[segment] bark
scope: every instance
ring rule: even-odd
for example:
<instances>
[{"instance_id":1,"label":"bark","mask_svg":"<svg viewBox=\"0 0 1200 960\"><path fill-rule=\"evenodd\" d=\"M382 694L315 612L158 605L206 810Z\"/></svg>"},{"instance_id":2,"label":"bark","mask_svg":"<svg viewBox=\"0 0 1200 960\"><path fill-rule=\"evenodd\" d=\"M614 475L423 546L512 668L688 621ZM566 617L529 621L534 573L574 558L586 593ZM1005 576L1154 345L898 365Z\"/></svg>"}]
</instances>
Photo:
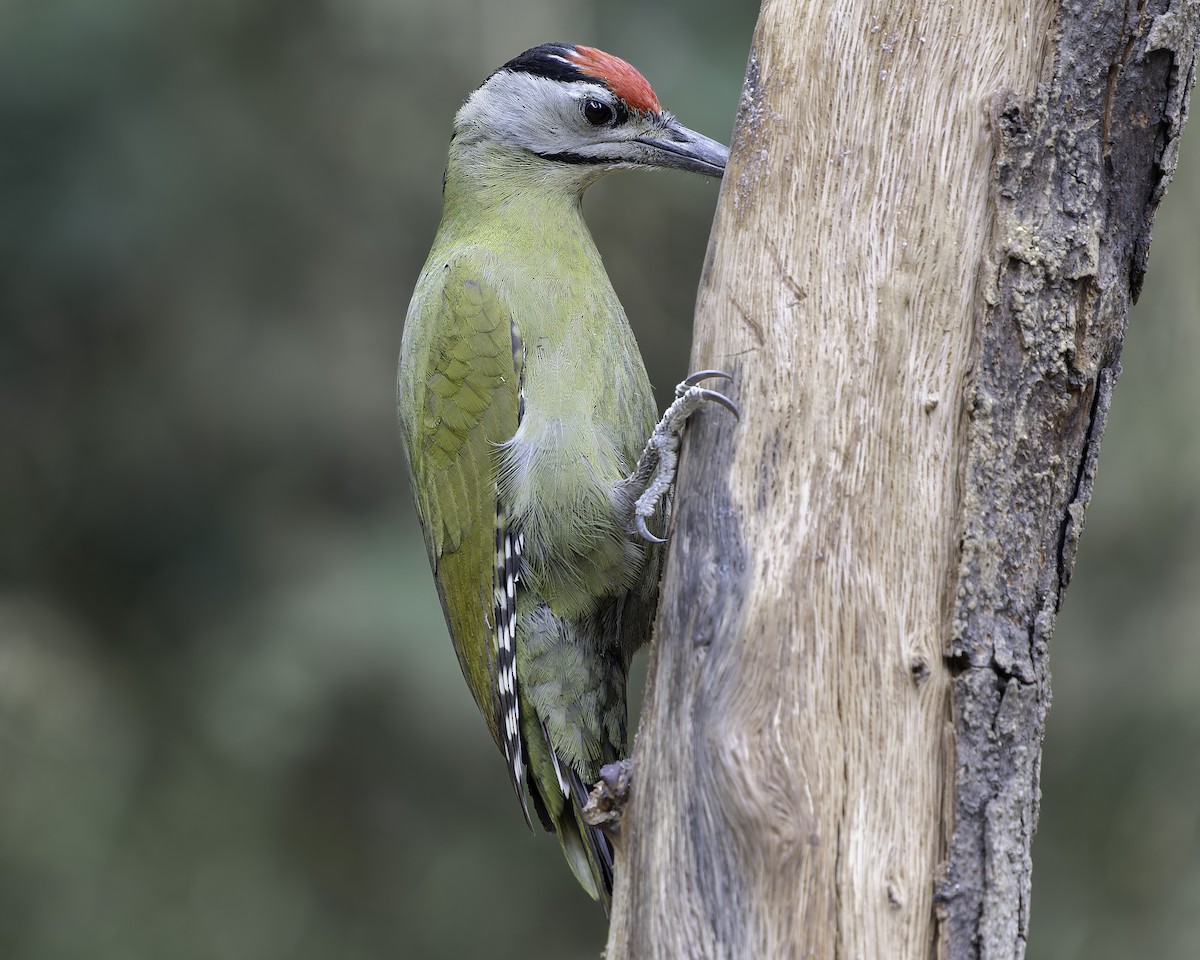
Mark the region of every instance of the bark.
<instances>
[{"instance_id":1,"label":"bark","mask_svg":"<svg viewBox=\"0 0 1200 960\"><path fill-rule=\"evenodd\" d=\"M761 12L698 303L693 366L732 369L743 420L698 414L687 438L645 706L635 753L637 775L623 822L608 958L673 957L1020 957L1025 949L1042 730L1049 696L1046 650L1075 555L1119 358L1127 307L1142 283L1153 213L1172 172L1196 63L1198 0L1100 0L1061 6L1049 0L977 0L912 9L865 0L826 4L768 0Z\"/></svg>"},{"instance_id":2,"label":"bark","mask_svg":"<svg viewBox=\"0 0 1200 960\"><path fill-rule=\"evenodd\" d=\"M1154 212L1175 167L1178 143L1195 74L1198 3L1111 3L1085 5L1086 15L1061 15L1052 76L1031 102L1008 97L995 101L993 184L994 225L983 275L984 298L974 380L965 397L968 427L960 563L950 648L956 723L954 827L944 879L937 888L943 953L949 957L1020 957L1027 937L1032 864L1030 849L1037 818L1040 747L1050 695L1047 649L1072 570L1119 364L1128 308L1142 286Z\"/></svg>"}]
</instances>

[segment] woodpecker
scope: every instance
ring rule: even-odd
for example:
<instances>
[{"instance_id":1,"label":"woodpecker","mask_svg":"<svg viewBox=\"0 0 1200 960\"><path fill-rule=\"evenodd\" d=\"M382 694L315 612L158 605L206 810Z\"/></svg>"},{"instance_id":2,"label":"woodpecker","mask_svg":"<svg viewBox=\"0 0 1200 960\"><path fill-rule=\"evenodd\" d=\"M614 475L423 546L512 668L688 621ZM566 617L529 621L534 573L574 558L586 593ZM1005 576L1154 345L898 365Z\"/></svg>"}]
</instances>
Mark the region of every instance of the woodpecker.
<instances>
[{"instance_id":1,"label":"woodpecker","mask_svg":"<svg viewBox=\"0 0 1200 960\"><path fill-rule=\"evenodd\" d=\"M629 63L592 47L553 42L531 48L492 73L468 98L456 116L443 185L443 216L407 312L397 381L399 416L412 489L444 613L464 677L508 768L526 823L533 813L561 842L567 861L583 888L607 907L612 885L612 852L606 836L582 820L581 809L602 765L624 757L627 749L626 678L631 656L648 638L656 602L663 540L649 528L665 529L680 435L688 415L708 400L738 411L731 401L700 382L727 374L705 370L682 382L660 422L638 346L581 213L585 189L614 169L674 169L720 178L728 148L685 127L663 109L647 80Z\"/></svg>"}]
</instances>

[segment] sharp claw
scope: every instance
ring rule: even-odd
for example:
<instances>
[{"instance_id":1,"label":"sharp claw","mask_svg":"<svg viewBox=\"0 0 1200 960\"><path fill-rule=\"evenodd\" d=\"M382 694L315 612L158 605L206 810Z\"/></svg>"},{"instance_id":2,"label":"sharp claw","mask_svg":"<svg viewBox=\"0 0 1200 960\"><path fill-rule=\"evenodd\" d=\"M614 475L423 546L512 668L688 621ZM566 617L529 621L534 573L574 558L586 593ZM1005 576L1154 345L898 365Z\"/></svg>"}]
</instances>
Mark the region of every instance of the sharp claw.
<instances>
[{"instance_id":1,"label":"sharp claw","mask_svg":"<svg viewBox=\"0 0 1200 960\"><path fill-rule=\"evenodd\" d=\"M706 389L702 389L702 393L703 399L720 404L728 410L740 421L740 411L736 404L726 396L718 392Z\"/></svg>"},{"instance_id":2,"label":"sharp claw","mask_svg":"<svg viewBox=\"0 0 1200 960\"><path fill-rule=\"evenodd\" d=\"M636 524L638 532L648 542L661 544L667 542L665 538L661 538L650 532L646 524L645 518L639 514L637 517Z\"/></svg>"},{"instance_id":3,"label":"sharp claw","mask_svg":"<svg viewBox=\"0 0 1200 960\"><path fill-rule=\"evenodd\" d=\"M732 380L733 378L731 374L718 370L702 370L694 373L687 377L683 382L686 386L693 386L706 379L717 378Z\"/></svg>"},{"instance_id":4,"label":"sharp claw","mask_svg":"<svg viewBox=\"0 0 1200 960\"><path fill-rule=\"evenodd\" d=\"M731 374L718 370L702 370L694 373L687 377L677 388L676 393L677 397L681 397L690 390L697 389L697 385L703 380L717 378L729 380L733 379ZM705 400L718 403L730 411L740 421L740 411L734 402L724 395L717 391L706 388L699 388L700 396Z\"/></svg>"},{"instance_id":5,"label":"sharp claw","mask_svg":"<svg viewBox=\"0 0 1200 960\"><path fill-rule=\"evenodd\" d=\"M647 526L647 517L669 492L674 483L678 452L683 429L689 417L704 402L713 402L722 406L740 420L740 409L731 399L718 391L698 386L701 381L714 378L732 380L732 375L718 370L704 370L693 373L676 388L676 397L654 429L640 457L633 473L624 482L641 491L634 510L636 532L644 541L654 544L666 544L667 538L654 535Z\"/></svg>"}]
</instances>

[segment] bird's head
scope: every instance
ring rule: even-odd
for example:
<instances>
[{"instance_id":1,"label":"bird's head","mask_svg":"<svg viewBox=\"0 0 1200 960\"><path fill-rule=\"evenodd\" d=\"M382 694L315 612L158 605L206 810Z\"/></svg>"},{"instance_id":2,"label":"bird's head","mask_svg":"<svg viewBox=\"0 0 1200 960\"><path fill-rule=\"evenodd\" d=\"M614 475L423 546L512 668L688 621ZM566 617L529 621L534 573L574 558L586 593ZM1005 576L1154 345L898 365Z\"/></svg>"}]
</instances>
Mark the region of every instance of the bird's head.
<instances>
[{"instance_id":1,"label":"bird's head","mask_svg":"<svg viewBox=\"0 0 1200 960\"><path fill-rule=\"evenodd\" d=\"M680 124L671 114L663 110L648 81L629 63L595 48L550 42L533 48L500 67L468 98L455 119L454 144L461 149L492 150L538 166L542 173L556 173L585 185L612 170L627 168L683 170L721 178L728 155L727 147Z\"/></svg>"}]
</instances>

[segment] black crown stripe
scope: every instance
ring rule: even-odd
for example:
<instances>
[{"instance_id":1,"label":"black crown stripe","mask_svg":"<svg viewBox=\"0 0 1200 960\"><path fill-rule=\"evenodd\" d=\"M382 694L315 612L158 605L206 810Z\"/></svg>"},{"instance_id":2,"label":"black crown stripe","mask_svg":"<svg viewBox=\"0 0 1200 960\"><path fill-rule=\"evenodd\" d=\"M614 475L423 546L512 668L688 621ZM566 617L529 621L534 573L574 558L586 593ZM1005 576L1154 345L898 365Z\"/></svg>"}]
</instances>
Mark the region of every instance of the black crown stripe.
<instances>
[{"instance_id":1,"label":"black crown stripe","mask_svg":"<svg viewBox=\"0 0 1200 960\"><path fill-rule=\"evenodd\" d=\"M562 43L546 43L527 50L501 67L498 71L522 72L545 77L552 80L566 82L593 80L566 59L573 50L573 45Z\"/></svg>"}]
</instances>

